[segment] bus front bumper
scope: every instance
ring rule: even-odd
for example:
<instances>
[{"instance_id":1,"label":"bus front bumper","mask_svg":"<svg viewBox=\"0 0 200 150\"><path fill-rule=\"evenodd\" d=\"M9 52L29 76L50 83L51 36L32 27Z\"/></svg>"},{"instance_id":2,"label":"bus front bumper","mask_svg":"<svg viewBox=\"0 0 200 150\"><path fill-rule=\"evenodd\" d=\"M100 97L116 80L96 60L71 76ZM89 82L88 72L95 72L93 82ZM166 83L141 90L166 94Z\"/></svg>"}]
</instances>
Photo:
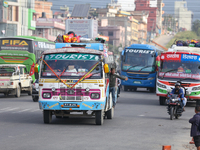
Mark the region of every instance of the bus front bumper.
<instances>
[{"instance_id":1,"label":"bus front bumper","mask_svg":"<svg viewBox=\"0 0 200 150\"><path fill-rule=\"evenodd\" d=\"M92 110L92 111L96 110L100 110L105 109L105 103L104 101L96 102L96 101L94 102L90 101L86 102L88 101L76 102L68 102L52 101L39 101L39 108L45 110L62 110L79 111Z\"/></svg>"},{"instance_id":2,"label":"bus front bumper","mask_svg":"<svg viewBox=\"0 0 200 150\"><path fill-rule=\"evenodd\" d=\"M147 88L155 88L155 79L151 80L138 80L128 79L127 81L123 80L121 84L121 85L126 86L136 87Z\"/></svg>"}]
</instances>

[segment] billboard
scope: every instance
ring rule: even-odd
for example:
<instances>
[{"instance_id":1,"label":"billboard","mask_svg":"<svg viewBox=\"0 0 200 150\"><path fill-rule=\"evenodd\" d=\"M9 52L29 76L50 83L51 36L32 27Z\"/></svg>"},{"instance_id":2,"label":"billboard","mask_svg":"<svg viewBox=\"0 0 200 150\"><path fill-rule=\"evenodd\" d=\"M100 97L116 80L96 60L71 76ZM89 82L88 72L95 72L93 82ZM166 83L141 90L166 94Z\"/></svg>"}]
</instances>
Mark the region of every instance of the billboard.
<instances>
[{"instance_id":1,"label":"billboard","mask_svg":"<svg viewBox=\"0 0 200 150\"><path fill-rule=\"evenodd\" d=\"M22 50L27 51L32 48L32 40L21 39L11 38L8 38L0 40L0 50Z\"/></svg>"},{"instance_id":2,"label":"billboard","mask_svg":"<svg viewBox=\"0 0 200 150\"><path fill-rule=\"evenodd\" d=\"M157 0L150 0L150 7L157 7Z\"/></svg>"},{"instance_id":3,"label":"billboard","mask_svg":"<svg viewBox=\"0 0 200 150\"><path fill-rule=\"evenodd\" d=\"M67 19L66 22L66 28L65 32L68 33L69 31L73 31L78 36L80 36L88 38L94 38L98 36L98 25L97 20L87 19Z\"/></svg>"}]
</instances>

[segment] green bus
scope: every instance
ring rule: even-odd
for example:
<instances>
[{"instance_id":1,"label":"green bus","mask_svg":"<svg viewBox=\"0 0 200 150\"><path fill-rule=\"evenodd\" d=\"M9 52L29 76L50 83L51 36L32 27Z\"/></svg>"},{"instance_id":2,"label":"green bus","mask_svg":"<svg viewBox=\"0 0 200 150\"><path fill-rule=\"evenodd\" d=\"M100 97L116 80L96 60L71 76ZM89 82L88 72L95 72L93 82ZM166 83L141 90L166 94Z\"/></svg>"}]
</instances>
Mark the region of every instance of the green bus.
<instances>
[{"instance_id":1,"label":"green bus","mask_svg":"<svg viewBox=\"0 0 200 150\"><path fill-rule=\"evenodd\" d=\"M53 42L48 41L47 39L33 36L18 36L14 37L6 37L0 38L0 64L22 64L26 65L27 70L29 70L30 74L32 77L35 82L34 67L34 66L36 62L41 56L42 53L46 50L55 49L55 43Z\"/></svg>"}]
</instances>

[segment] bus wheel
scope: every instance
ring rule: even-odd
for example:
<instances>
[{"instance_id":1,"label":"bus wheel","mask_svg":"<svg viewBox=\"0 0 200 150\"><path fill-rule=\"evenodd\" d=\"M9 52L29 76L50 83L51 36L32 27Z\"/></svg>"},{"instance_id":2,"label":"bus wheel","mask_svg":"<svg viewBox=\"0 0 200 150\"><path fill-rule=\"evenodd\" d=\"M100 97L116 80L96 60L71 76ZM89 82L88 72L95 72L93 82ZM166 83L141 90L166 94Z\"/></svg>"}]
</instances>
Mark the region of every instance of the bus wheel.
<instances>
[{"instance_id":1,"label":"bus wheel","mask_svg":"<svg viewBox=\"0 0 200 150\"><path fill-rule=\"evenodd\" d=\"M155 88L151 88L148 90L152 93L155 93Z\"/></svg>"},{"instance_id":2,"label":"bus wheel","mask_svg":"<svg viewBox=\"0 0 200 150\"><path fill-rule=\"evenodd\" d=\"M200 105L200 100L198 100L200 99L196 100L196 105Z\"/></svg>"},{"instance_id":3,"label":"bus wheel","mask_svg":"<svg viewBox=\"0 0 200 150\"><path fill-rule=\"evenodd\" d=\"M112 107L111 109L106 112L107 118L108 119L112 119L114 116L114 108Z\"/></svg>"},{"instance_id":4,"label":"bus wheel","mask_svg":"<svg viewBox=\"0 0 200 150\"><path fill-rule=\"evenodd\" d=\"M128 91L128 87L127 86L123 86L123 90L126 91Z\"/></svg>"},{"instance_id":5,"label":"bus wheel","mask_svg":"<svg viewBox=\"0 0 200 150\"><path fill-rule=\"evenodd\" d=\"M43 120L45 124L47 124L51 123L52 119L52 112L48 110L43 110Z\"/></svg>"},{"instance_id":6,"label":"bus wheel","mask_svg":"<svg viewBox=\"0 0 200 150\"><path fill-rule=\"evenodd\" d=\"M137 88L132 88L135 93L137 90Z\"/></svg>"},{"instance_id":7,"label":"bus wheel","mask_svg":"<svg viewBox=\"0 0 200 150\"><path fill-rule=\"evenodd\" d=\"M6 97L9 95L8 92L5 92L4 95Z\"/></svg>"},{"instance_id":8,"label":"bus wheel","mask_svg":"<svg viewBox=\"0 0 200 150\"><path fill-rule=\"evenodd\" d=\"M159 96L159 99L160 105L165 105L166 99L167 98L163 97Z\"/></svg>"},{"instance_id":9,"label":"bus wheel","mask_svg":"<svg viewBox=\"0 0 200 150\"><path fill-rule=\"evenodd\" d=\"M21 90L19 85L17 85L16 91L16 95L14 95L18 98L19 98L21 94Z\"/></svg>"},{"instance_id":10,"label":"bus wheel","mask_svg":"<svg viewBox=\"0 0 200 150\"><path fill-rule=\"evenodd\" d=\"M103 120L104 122L103 118L104 120L103 115L103 111L101 110L97 111L95 113L95 119L96 125L103 125Z\"/></svg>"}]
</instances>

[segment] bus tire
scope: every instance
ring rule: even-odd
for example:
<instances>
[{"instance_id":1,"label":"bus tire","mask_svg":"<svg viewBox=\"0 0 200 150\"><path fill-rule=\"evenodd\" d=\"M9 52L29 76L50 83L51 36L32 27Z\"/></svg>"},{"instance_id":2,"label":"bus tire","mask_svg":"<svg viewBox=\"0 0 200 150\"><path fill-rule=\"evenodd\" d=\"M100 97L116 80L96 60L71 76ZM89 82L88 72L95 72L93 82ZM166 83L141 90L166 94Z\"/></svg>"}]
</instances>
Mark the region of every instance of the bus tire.
<instances>
[{"instance_id":1,"label":"bus tire","mask_svg":"<svg viewBox=\"0 0 200 150\"><path fill-rule=\"evenodd\" d=\"M160 105L165 105L166 99L167 98L163 97L159 96L159 101Z\"/></svg>"},{"instance_id":2,"label":"bus tire","mask_svg":"<svg viewBox=\"0 0 200 150\"><path fill-rule=\"evenodd\" d=\"M21 89L19 85L17 85L16 92L16 93L15 97L19 98L21 94Z\"/></svg>"},{"instance_id":3,"label":"bus tire","mask_svg":"<svg viewBox=\"0 0 200 150\"><path fill-rule=\"evenodd\" d=\"M7 97L9 95L8 92L4 92L4 96Z\"/></svg>"},{"instance_id":4,"label":"bus tire","mask_svg":"<svg viewBox=\"0 0 200 150\"><path fill-rule=\"evenodd\" d=\"M200 100L198 100L200 99L196 100L196 105L200 105Z\"/></svg>"},{"instance_id":5,"label":"bus tire","mask_svg":"<svg viewBox=\"0 0 200 150\"><path fill-rule=\"evenodd\" d=\"M135 87L133 88L132 88L135 93L137 90L137 88Z\"/></svg>"},{"instance_id":6,"label":"bus tire","mask_svg":"<svg viewBox=\"0 0 200 150\"><path fill-rule=\"evenodd\" d=\"M112 119L114 116L114 108L112 107L111 109L106 112L107 116L107 119Z\"/></svg>"},{"instance_id":7,"label":"bus tire","mask_svg":"<svg viewBox=\"0 0 200 150\"><path fill-rule=\"evenodd\" d=\"M155 93L156 89L155 88L151 88L149 90L151 93Z\"/></svg>"},{"instance_id":8,"label":"bus tire","mask_svg":"<svg viewBox=\"0 0 200 150\"><path fill-rule=\"evenodd\" d=\"M103 115L103 111L101 110L97 111L95 113L95 121L96 125L103 125L104 118Z\"/></svg>"},{"instance_id":9,"label":"bus tire","mask_svg":"<svg viewBox=\"0 0 200 150\"><path fill-rule=\"evenodd\" d=\"M51 123L52 119L52 112L48 110L43 110L43 120L45 124L47 124Z\"/></svg>"},{"instance_id":10,"label":"bus tire","mask_svg":"<svg viewBox=\"0 0 200 150\"><path fill-rule=\"evenodd\" d=\"M123 86L123 90L126 91L128 91L128 87L127 86Z\"/></svg>"}]
</instances>

